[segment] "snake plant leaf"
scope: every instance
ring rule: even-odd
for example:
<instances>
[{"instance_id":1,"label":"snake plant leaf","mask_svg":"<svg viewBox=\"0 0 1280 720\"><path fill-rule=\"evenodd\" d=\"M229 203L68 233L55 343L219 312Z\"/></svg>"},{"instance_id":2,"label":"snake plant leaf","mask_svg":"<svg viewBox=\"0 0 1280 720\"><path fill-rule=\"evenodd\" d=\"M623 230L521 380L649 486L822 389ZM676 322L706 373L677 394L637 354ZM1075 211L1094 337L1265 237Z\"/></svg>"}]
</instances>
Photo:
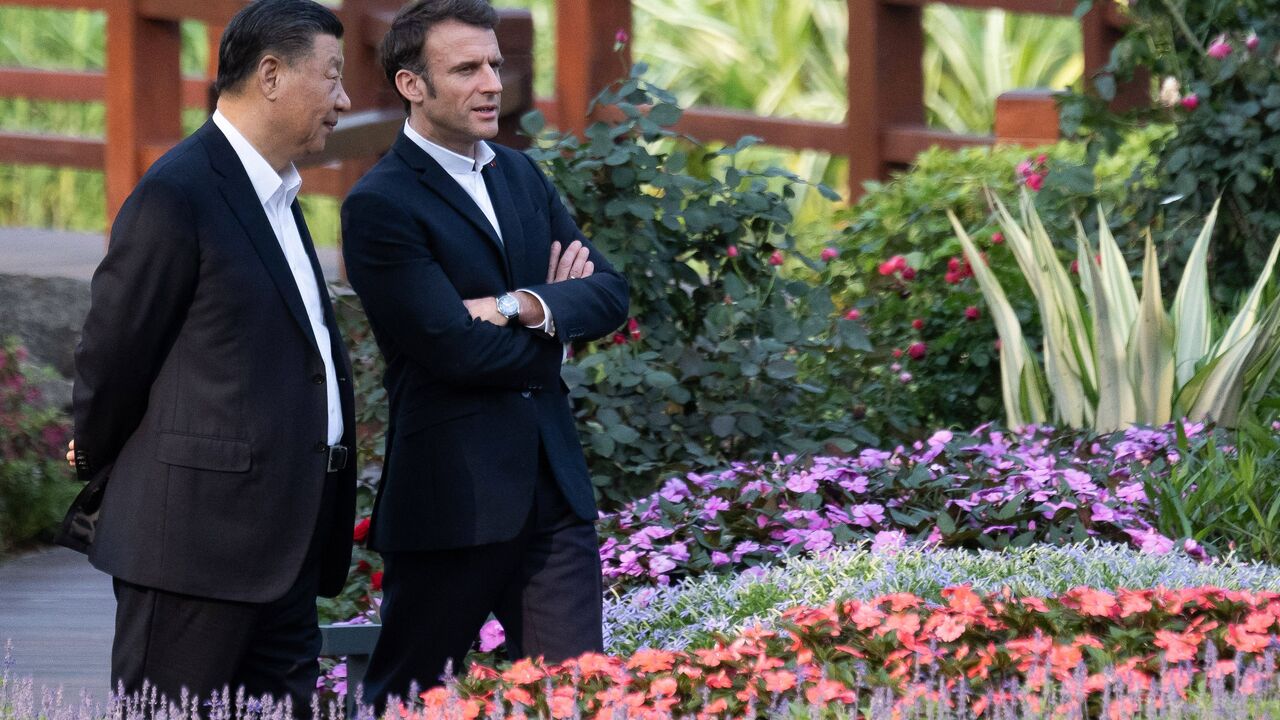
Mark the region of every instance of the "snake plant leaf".
<instances>
[{"instance_id":1,"label":"snake plant leaf","mask_svg":"<svg viewBox=\"0 0 1280 720\"><path fill-rule=\"evenodd\" d=\"M1208 216L1186 264L1173 304L1173 321L1175 329L1175 382L1180 387L1185 386L1197 372L1197 363L1207 356L1211 347L1210 299L1207 272L1208 243L1215 225L1221 200L1219 197Z\"/></svg>"},{"instance_id":2,"label":"snake plant leaf","mask_svg":"<svg viewBox=\"0 0 1280 720\"><path fill-rule=\"evenodd\" d=\"M986 302L1001 342L1000 355L1002 394L1006 411L1006 422L1012 428L1020 428L1030 424L1043 424L1047 417L1044 393L1032 354L1023 334L1020 324L998 280L982 259L981 255L954 213L948 210L948 216Z\"/></svg>"},{"instance_id":3,"label":"snake plant leaf","mask_svg":"<svg viewBox=\"0 0 1280 720\"><path fill-rule=\"evenodd\" d=\"M1172 420L1172 404L1174 385L1173 329L1161 299L1159 266L1153 241L1149 231L1145 235L1145 249L1142 279L1142 293L1138 312L1129 341L1130 374L1133 381L1137 421L1147 425L1164 425Z\"/></svg>"},{"instance_id":4,"label":"snake plant leaf","mask_svg":"<svg viewBox=\"0 0 1280 720\"><path fill-rule=\"evenodd\" d=\"M1126 347L1127 329L1122 331L1120 326L1124 321L1123 311L1117 309L1124 301L1115 297L1112 288L1108 286L1102 271L1094 266L1095 252L1087 237L1083 237L1078 249L1078 265L1082 284L1090 288L1089 309L1093 321L1095 358L1097 374L1098 395L1093 427L1102 432L1111 432L1128 426L1136 420L1136 407L1132 385L1129 377Z\"/></svg>"}]
</instances>

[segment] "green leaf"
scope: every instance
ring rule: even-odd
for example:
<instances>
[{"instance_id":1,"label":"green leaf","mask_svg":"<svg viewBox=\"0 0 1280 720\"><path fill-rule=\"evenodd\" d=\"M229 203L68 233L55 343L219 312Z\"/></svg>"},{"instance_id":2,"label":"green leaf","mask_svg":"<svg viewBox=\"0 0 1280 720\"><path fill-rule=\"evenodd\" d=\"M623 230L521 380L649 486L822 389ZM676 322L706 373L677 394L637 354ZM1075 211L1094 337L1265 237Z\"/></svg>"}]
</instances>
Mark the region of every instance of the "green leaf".
<instances>
[{"instance_id":1,"label":"green leaf","mask_svg":"<svg viewBox=\"0 0 1280 720\"><path fill-rule=\"evenodd\" d=\"M680 118L682 114L682 110L676 105L667 103L663 103L655 105L651 108L648 114L649 119L661 126L668 127L674 125Z\"/></svg>"},{"instance_id":2,"label":"green leaf","mask_svg":"<svg viewBox=\"0 0 1280 720\"><path fill-rule=\"evenodd\" d=\"M735 418L730 415L718 415L712 418L710 425L712 432L718 437L726 437L733 433L735 426Z\"/></svg>"},{"instance_id":3,"label":"green leaf","mask_svg":"<svg viewBox=\"0 0 1280 720\"><path fill-rule=\"evenodd\" d=\"M766 376L776 380L784 380L793 378L799 373L795 363L788 360L775 360L765 367Z\"/></svg>"},{"instance_id":4,"label":"green leaf","mask_svg":"<svg viewBox=\"0 0 1280 720\"><path fill-rule=\"evenodd\" d=\"M639 433L634 429L626 425L613 425L608 428L607 433L616 442L627 445L634 444L640 437Z\"/></svg>"},{"instance_id":5,"label":"green leaf","mask_svg":"<svg viewBox=\"0 0 1280 720\"><path fill-rule=\"evenodd\" d=\"M660 389L671 387L677 383L677 379L669 373L664 371L649 371L645 377L645 382L651 386Z\"/></svg>"}]
</instances>

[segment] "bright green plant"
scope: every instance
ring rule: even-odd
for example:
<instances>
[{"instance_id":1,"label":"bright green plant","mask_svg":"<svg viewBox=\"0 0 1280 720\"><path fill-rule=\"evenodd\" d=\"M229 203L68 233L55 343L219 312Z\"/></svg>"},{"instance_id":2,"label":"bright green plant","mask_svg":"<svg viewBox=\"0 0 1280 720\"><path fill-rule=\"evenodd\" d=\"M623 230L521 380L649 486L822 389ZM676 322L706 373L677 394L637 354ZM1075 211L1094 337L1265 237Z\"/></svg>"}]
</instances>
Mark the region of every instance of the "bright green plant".
<instances>
[{"instance_id":1,"label":"bright green plant","mask_svg":"<svg viewBox=\"0 0 1280 720\"><path fill-rule=\"evenodd\" d=\"M1070 426L1114 430L1136 423L1155 425L1167 423L1176 414L1233 426L1243 411L1262 399L1280 366L1280 297L1263 306L1280 245L1277 240L1259 278L1225 330L1215 334L1206 268L1208 244L1218 216L1215 205L1197 238L1169 314L1163 305L1155 246L1147 233L1141 299L1100 207L1098 211L1097 253L1082 226L1077 225L1077 259L1073 265L1080 275L1081 293L1077 294L1028 192L1023 190L1018 221L995 195L990 195L1004 235L1036 300L1044 329L1042 370L1037 364L999 281L986 266L977 247L953 212L947 212L986 299L1001 338L1002 393L1008 422L1014 426L1045 422L1051 405L1055 419Z\"/></svg>"}]
</instances>

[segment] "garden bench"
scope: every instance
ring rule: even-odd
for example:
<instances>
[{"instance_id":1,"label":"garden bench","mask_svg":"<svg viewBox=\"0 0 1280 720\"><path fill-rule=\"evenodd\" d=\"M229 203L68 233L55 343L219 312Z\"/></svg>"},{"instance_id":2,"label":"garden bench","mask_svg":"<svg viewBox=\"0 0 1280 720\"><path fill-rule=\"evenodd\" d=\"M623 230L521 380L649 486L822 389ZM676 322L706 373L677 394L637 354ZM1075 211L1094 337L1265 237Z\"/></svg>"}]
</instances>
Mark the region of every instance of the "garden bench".
<instances>
[{"instance_id":1,"label":"garden bench","mask_svg":"<svg viewBox=\"0 0 1280 720\"><path fill-rule=\"evenodd\" d=\"M322 640L321 657L346 657L347 667L347 690L345 705L345 717L352 720L356 717L356 688L361 685L368 667L369 659L377 640L381 626L376 624L352 625L330 624L321 626Z\"/></svg>"}]
</instances>

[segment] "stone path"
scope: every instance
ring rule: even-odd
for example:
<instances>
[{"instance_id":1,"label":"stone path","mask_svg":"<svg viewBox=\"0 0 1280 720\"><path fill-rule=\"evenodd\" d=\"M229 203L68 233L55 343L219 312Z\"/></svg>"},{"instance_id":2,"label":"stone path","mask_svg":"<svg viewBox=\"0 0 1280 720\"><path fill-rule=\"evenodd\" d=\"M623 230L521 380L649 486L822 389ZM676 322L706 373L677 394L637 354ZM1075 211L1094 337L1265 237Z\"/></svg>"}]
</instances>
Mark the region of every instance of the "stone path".
<instances>
[{"instance_id":1,"label":"stone path","mask_svg":"<svg viewBox=\"0 0 1280 720\"><path fill-rule=\"evenodd\" d=\"M0 644L12 642L13 673L20 678L31 677L37 687L62 688L68 699L78 699L81 689L87 690L97 702L106 702L109 686L109 665L115 606L109 577L91 567L84 555L62 548L51 548L23 555L0 564Z\"/></svg>"},{"instance_id":2,"label":"stone path","mask_svg":"<svg viewBox=\"0 0 1280 720\"><path fill-rule=\"evenodd\" d=\"M103 235L50 230L15 228L0 228L0 274L18 274L45 277L61 277L88 280L106 250ZM336 249L322 248L317 251L327 279L336 280L339 274L339 254Z\"/></svg>"}]
</instances>

